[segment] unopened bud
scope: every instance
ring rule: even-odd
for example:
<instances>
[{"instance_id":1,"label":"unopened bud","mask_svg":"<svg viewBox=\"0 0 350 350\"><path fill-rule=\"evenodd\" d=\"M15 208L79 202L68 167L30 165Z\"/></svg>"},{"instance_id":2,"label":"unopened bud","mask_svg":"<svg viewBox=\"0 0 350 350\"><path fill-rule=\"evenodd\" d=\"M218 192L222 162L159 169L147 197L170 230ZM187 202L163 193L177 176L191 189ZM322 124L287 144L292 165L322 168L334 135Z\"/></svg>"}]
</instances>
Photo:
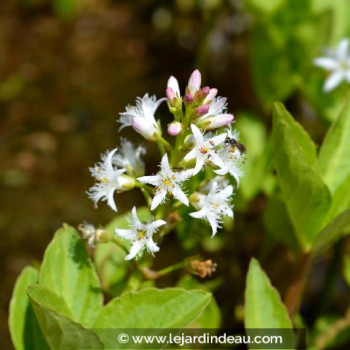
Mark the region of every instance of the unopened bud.
<instances>
[{"instance_id":1,"label":"unopened bud","mask_svg":"<svg viewBox=\"0 0 350 350\"><path fill-rule=\"evenodd\" d=\"M134 188L135 186L135 178L131 177L132 176L124 175L124 174L119 177L120 189L121 192L130 190Z\"/></svg>"},{"instance_id":2,"label":"unopened bud","mask_svg":"<svg viewBox=\"0 0 350 350\"><path fill-rule=\"evenodd\" d=\"M201 120L200 126L205 129L207 130L211 130L219 128L224 126L230 123L234 120L234 116L231 114L220 114L222 115L212 116L205 118L202 122Z\"/></svg>"},{"instance_id":3,"label":"unopened bud","mask_svg":"<svg viewBox=\"0 0 350 350\"><path fill-rule=\"evenodd\" d=\"M200 89L201 81L201 72L200 74L199 70L195 70L191 75L188 82L188 89L192 96Z\"/></svg>"},{"instance_id":4,"label":"unopened bud","mask_svg":"<svg viewBox=\"0 0 350 350\"><path fill-rule=\"evenodd\" d=\"M169 103L172 103L173 99L176 98L176 94L175 93L171 87L167 87L166 89L166 93L167 99Z\"/></svg>"},{"instance_id":5,"label":"unopened bud","mask_svg":"<svg viewBox=\"0 0 350 350\"><path fill-rule=\"evenodd\" d=\"M79 231L83 234L82 235L83 239L85 239L90 247L95 247L96 243L103 243L108 242L110 238L108 232L105 230L100 228L96 229L94 225L89 223L83 223L78 226Z\"/></svg>"},{"instance_id":6,"label":"unopened bud","mask_svg":"<svg viewBox=\"0 0 350 350\"><path fill-rule=\"evenodd\" d=\"M198 107L196 111L199 116L203 116L203 115L207 114L210 108L210 106L208 105L203 105L199 107Z\"/></svg>"},{"instance_id":7,"label":"unopened bud","mask_svg":"<svg viewBox=\"0 0 350 350\"><path fill-rule=\"evenodd\" d=\"M219 91L215 88L212 88L207 95L204 102L207 103L211 102L216 96L218 92Z\"/></svg>"},{"instance_id":8,"label":"unopened bud","mask_svg":"<svg viewBox=\"0 0 350 350\"><path fill-rule=\"evenodd\" d=\"M192 94L190 93L186 93L184 97L184 102L187 104L191 104L193 102L194 98Z\"/></svg>"},{"instance_id":9,"label":"unopened bud","mask_svg":"<svg viewBox=\"0 0 350 350\"><path fill-rule=\"evenodd\" d=\"M179 122L174 122L170 124L169 123L167 131L169 135L174 136L178 135L182 130L183 127L181 123Z\"/></svg>"}]
</instances>

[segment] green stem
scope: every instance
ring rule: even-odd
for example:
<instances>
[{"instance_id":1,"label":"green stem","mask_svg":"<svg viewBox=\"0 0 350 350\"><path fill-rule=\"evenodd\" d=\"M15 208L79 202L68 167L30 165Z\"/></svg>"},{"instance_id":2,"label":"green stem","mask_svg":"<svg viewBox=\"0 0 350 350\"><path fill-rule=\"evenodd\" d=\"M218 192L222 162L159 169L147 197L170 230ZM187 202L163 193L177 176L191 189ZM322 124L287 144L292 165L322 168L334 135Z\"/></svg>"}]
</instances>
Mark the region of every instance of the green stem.
<instances>
[{"instance_id":1,"label":"green stem","mask_svg":"<svg viewBox=\"0 0 350 350\"><path fill-rule=\"evenodd\" d=\"M166 151L164 145L158 140L157 139L157 144L162 156L166 153Z\"/></svg>"},{"instance_id":2,"label":"green stem","mask_svg":"<svg viewBox=\"0 0 350 350\"><path fill-rule=\"evenodd\" d=\"M164 150L164 154L166 149L168 152L172 152L172 147L163 137L159 136L157 139L157 141L159 148L165 149Z\"/></svg>"},{"instance_id":3,"label":"green stem","mask_svg":"<svg viewBox=\"0 0 350 350\"><path fill-rule=\"evenodd\" d=\"M181 261L181 262L175 264L167 267L157 272L157 275L158 277L162 277L172 272L186 267L186 263L185 261Z\"/></svg>"}]
</instances>

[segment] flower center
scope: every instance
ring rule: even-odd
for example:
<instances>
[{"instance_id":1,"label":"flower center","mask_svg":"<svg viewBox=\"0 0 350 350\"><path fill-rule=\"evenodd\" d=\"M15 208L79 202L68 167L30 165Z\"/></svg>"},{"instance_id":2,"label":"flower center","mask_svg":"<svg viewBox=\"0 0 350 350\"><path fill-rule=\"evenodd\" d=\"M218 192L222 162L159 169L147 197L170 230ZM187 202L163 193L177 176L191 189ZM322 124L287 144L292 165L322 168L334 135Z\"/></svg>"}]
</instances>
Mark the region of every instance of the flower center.
<instances>
[{"instance_id":1,"label":"flower center","mask_svg":"<svg viewBox=\"0 0 350 350\"><path fill-rule=\"evenodd\" d=\"M339 63L340 69L345 70L346 70L350 69L350 66L349 61L348 63L345 59L344 61L342 61Z\"/></svg>"},{"instance_id":2,"label":"flower center","mask_svg":"<svg viewBox=\"0 0 350 350\"><path fill-rule=\"evenodd\" d=\"M163 181L163 184L166 186L170 186L172 183L169 178L165 178Z\"/></svg>"},{"instance_id":3,"label":"flower center","mask_svg":"<svg viewBox=\"0 0 350 350\"><path fill-rule=\"evenodd\" d=\"M138 237L140 239L144 238L146 233L144 232L146 231L140 230L137 231Z\"/></svg>"}]
</instances>

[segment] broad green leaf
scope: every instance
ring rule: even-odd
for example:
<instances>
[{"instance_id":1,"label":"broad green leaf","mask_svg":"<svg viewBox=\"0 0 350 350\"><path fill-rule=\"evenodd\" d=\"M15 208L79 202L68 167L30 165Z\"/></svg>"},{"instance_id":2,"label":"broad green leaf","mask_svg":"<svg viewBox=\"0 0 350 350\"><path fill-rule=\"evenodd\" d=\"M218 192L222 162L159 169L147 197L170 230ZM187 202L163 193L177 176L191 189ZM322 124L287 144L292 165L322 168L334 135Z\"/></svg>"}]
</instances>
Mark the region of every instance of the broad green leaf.
<instances>
[{"instance_id":1,"label":"broad green leaf","mask_svg":"<svg viewBox=\"0 0 350 350\"><path fill-rule=\"evenodd\" d=\"M219 328L221 323L221 313L216 301L214 297L212 297L211 301L200 316L196 319L193 323L189 324L188 328ZM222 283L222 279L210 281L203 283L199 283L195 278L190 275L186 275L179 280L176 286L187 290L200 289L210 291L217 289Z\"/></svg>"},{"instance_id":2,"label":"broad green leaf","mask_svg":"<svg viewBox=\"0 0 350 350\"><path fill-rule=\"evenodd\" d=\"M331 207L328 214L326 222L330 222L337 216L342 212L348 208L350 208L350 173L349 176L339 185L337 189L334 193L332 197L332 202Z\"/></svg>"},{"instance_id":3,"label":"broad green leaf","mask_svg":"<svg viewBox=\"0 0 350 350\"><path fill-rule=\"evenodd\" d=\"M181 328L186 326L200 315L210 302L211 298L211 294L201 290L194 290L188 291L178 288L156 289L145 289L139 292L127 292L109 302L101 311L95 323L95 327L104 328Z\"/></svg>"},{"instance_id":4,"label":"broad green leaf","mask_svg":"<svg viewBox=\"0 0 350 350\"><path fill-rule=\"evenodd\" d=\"M22 270L22 271L16 282L10 304L9 327L12 341L16 350L47 350L49 349L45 342L28 297L26 291L26 289L30 284L38 282L38 271L32 267L28 266Z\"/></svg>"},{"instance_id":5,"label":"broad green leaf","mask_svg":"<svg viewBox=\"0 0 350 350\"><path fill-rule=\"evenodd\" d=\"M57 231L52 241L46 250L40 272L39 279L40 284L49 288L65 300L72 313L73 320L78 322L87 327L92 325L103 304L103 297L100 288L100 284L96 273L87 253L84 243L75 229L66 225L63 228Z\"/></svg>"},{"instance_id":6,"label":"broad green leaf","mask_svg":"<svg viewBox=\"0 0 350 350\"><path fill-rule=\"evenodd\" d=\"M273 117L273 132L275 163L277 169L278 179L282 192L283 198L298 239L305 251L310 250L313 241L324 225L326 217L331 201L330 193L328 189L314 169L316 163L315 146L308 135L287 111L283 105L279 103L275 103Z\"/></svg>"},{"instance_id":7,"label":"broad green leaf","mask_svg":"<svg viewBox=\"0 0 350 350\"><path fill-rule=\"evenodd\" d=\"M313 255L317 255L321 253L328 248L333 244L342 236L346 234L350 233L350 209L347 209L339 215L329 224L323 229L316 239L314 243L313 250Z\"/></svg>"},{"instance_id":8,"label":"broad green leaf","mask_svg":"<svg viewBox=\"0 0 350 350\"><path fill-rule=\"evenodd\" d=\"M277 240L283 243L289 247L293 252L297 254L300 250L299 242L296 236L291 222L285 205L281 199L276 196L270 196L267 207L263 215L265 227L266 227L268 232Z\"/></svg>"},{"instance_id":9,"label":"broad green leaf","mask_svg":"<svg viewBox=\"0 0 350 350\"><path fill-rule=\"evenodd\" d=\"M349 155L350 149L350 101L345 106L338 118L331 126L327 134L320 150L319 159L319 172L325 182L328 186L331 192L334 193L338 187L350 174L350 159Z\"/></svg>"},{"instance_id":10,"label":"broad green leaf","mask_svg":"<svg viewBox=\"0 0 350 350\"><path fill-rule=\"evenodd\" d=\"M69 318L72 316L71 311L63 298L48 288L44 286L37 284L32 284L27 287L27 293L31 300L33 299L41 305L43 305L49 308L59 314L65 316Z\"/></svg>"},{"instance_id":11,"label":"broad green leaf","mask_svg":"<svg viewBox=\"0 0 350 350\"><path fill-rule=\"evenodd\" d=\"M278 291L272 286L270 281L263 270L262 270L258 261L252 258L249 268L246 285L245 296L245 328L293 328L291 321L286 308L282 302Z\"/></svg>"},{"instance_id":12,"label":"broad green leaf","mask_svg":"<svg viewBox=\"0 0 350 350\"><path fill-rule=\"evenodd\" d=\"M29 297L42 332L51 350L82 349L103 349L103 346L98 337L93 331L84 328L84 327L70 319L67 315L70 311L64 300L52 291L45 287L37 285L32 285L27 288L28 295Z\"/></svg>"},{"instance_id":13,"label":"broad green leaf","mask_svg":"<svg viewBox=\"0 0 350 350\"><path fill-rule=\"evenodd\" d=\"M127 276L130 266L130 262L125 260L126 252L120 247L113 243L110 242L106 243L98 244L94 253L94 260L97 272L101 280L102 288L105 291L109 294L115 296L120 294L126 286L128 282ZM115 237L115 228L128 228L128 220L130 213L119 216L110 222L105 228L111 237ZM153 217L148 207L141 207L136 211L141 221L148 221ZM129 244L124 241L122 243Z\"/></svg>"}]
</instances>

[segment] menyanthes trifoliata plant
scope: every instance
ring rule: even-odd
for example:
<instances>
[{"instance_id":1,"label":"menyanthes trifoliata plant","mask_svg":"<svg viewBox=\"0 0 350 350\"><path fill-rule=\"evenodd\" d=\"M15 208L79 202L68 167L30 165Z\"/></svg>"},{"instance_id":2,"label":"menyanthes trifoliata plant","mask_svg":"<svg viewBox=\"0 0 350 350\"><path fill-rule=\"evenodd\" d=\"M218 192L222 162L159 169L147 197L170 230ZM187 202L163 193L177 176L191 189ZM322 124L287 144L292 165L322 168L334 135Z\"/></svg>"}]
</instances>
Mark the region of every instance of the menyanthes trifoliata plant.
<instances>
[{"instance_id":1,"label":"menyanthes trifoliata plant","mask_svg":"<svg viewBox=\"0 0 350 350\"><path fill-rule=\"evenodd\" d=\"M234 186L238 186L240 178L243 174L241 166L245 158L245 148L239 141L239 133L231 127L235 117L227 111L227 99L219 96L217 88L201 87L201 73L196 69L190 76L187 86L182 95L177 78L170 76L166 89L166 97L158 99L146 93L142 98L138 97L134 106L128 105L117 121L121 125L119 131L131 126L141 137L140 142L144 145L145 141L157 143L160 152L159 171L154 174L146 174L147 168L142 158L145 154L147 147L134 145L125 138L121 138L120 146L102 154L101 159L90 171L96 182L87 193L96 206L101 201L105 201L112 210L117 211L116 199L119 193L135 189L142 190L146 203L155 218L146 223L139 219L135 205L131 211L128 229L116 228L115 233L117 237L130 242L130 250L126 257L126 261L139 257L146 251L153 254L159 251L159 239L174 228L174 216L182 205L190 208L187 220L200 219L209 223L213 237L221 227L225 217L233 218L233 208L232 199L234 192ZM167 125L168 140L164 139L161 122L156 116L157 109L165 100L174 120ZM103 235L90 224L84 224L80 229L91 247L95 245ZM175 223L187 219L178 217ZM194 186L185 186L189 183L197 184Z\"/></svg>"}]
</instances>

